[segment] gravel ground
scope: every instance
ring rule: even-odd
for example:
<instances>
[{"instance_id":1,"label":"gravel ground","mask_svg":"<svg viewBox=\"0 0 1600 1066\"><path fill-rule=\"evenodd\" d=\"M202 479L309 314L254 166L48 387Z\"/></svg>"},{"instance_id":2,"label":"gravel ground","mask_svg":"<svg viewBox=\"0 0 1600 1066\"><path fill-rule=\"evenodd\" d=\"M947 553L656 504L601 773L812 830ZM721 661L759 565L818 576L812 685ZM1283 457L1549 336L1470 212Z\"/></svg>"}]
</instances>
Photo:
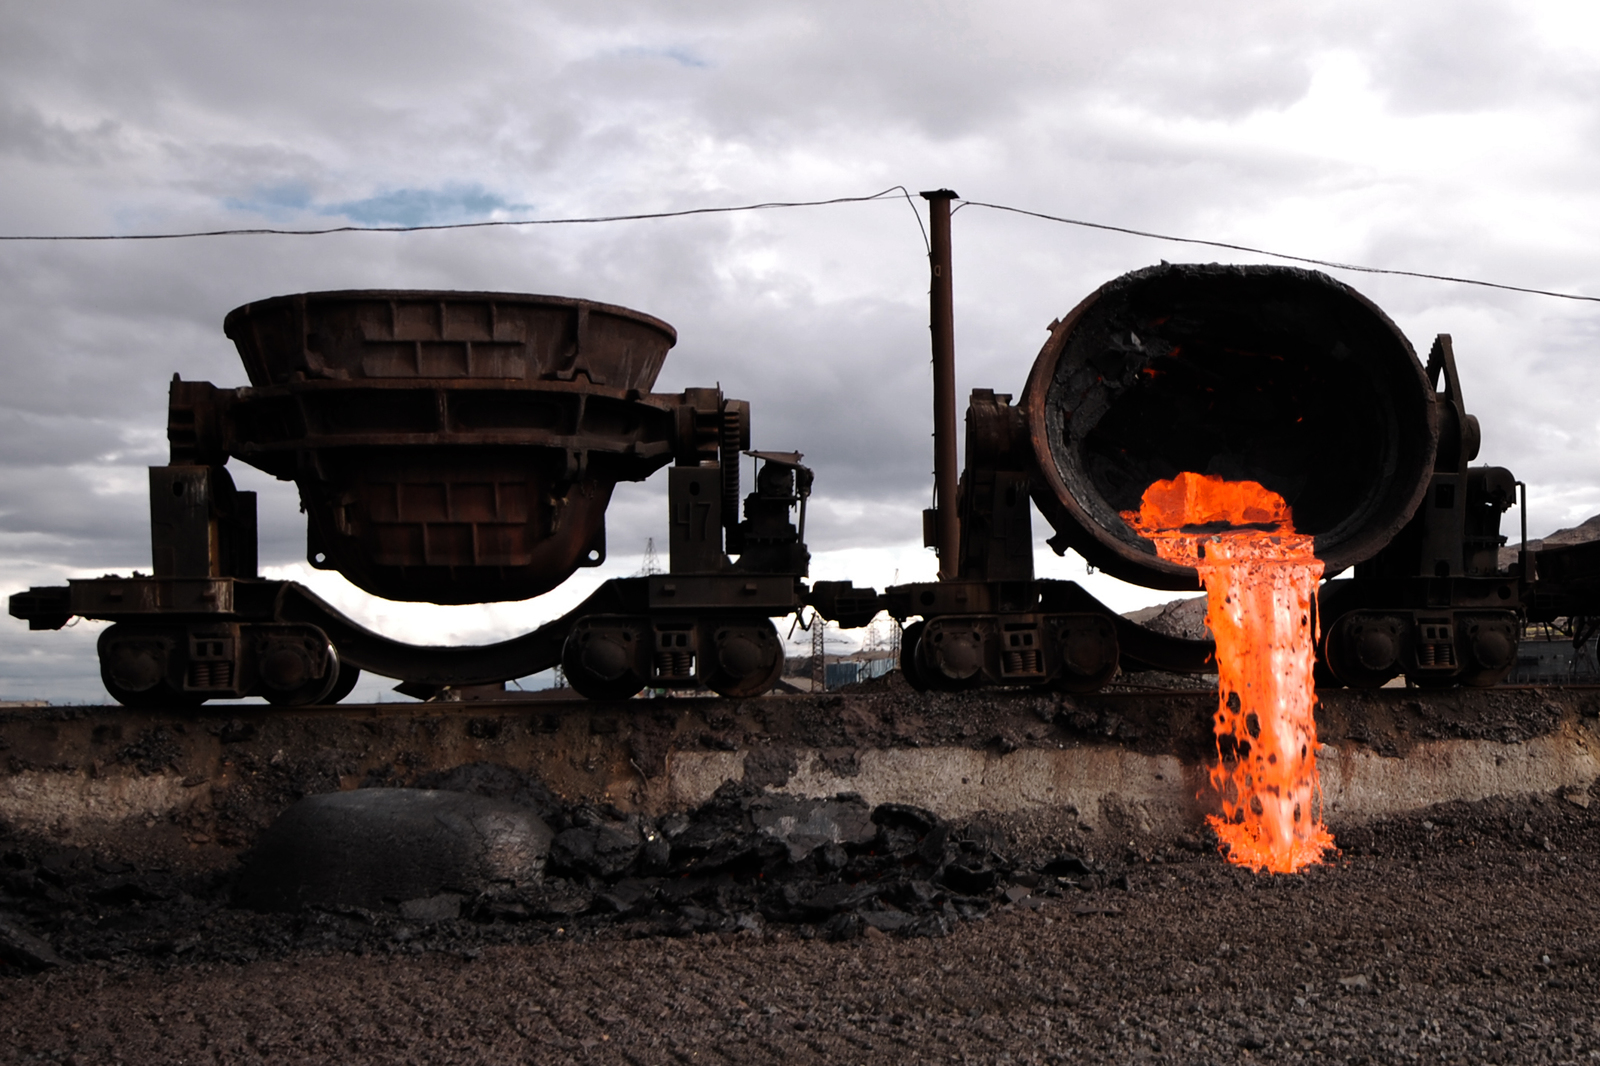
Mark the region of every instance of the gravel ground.
<instances>
[{"instance_id":1,"label":"gravel ground","mask_svg":"<svg viewBox=\"0 0 1600 1066\"><path fill-rule=\"evenodd\" d=\"M1596 868L1600 863L1600 804L1580 795L1435 808L1427 816L1342 832L1338 861L1296 877L1257 876L1228 866L1209 850L1122 854L1101 888L998 902L987 919L953 923L949 936L887 935L864 923L846 940L829 940L812 927L762 921L740 931L669 936L645 921L522 927L520 942L496 941L467 919L423 928L384 920L353 942L322 926L339 916L248 917L215 910L193 930L173 930L162 951L89 958L39 975L0 977L0 1062L206 1062L471 1063L1265 1061L1579 1062L1600 1059L1600 1027L1593 1005L1600 968ZM205 951L207 923L250 927L256 946L232 963Z\"/></svg>"}]
</instances>

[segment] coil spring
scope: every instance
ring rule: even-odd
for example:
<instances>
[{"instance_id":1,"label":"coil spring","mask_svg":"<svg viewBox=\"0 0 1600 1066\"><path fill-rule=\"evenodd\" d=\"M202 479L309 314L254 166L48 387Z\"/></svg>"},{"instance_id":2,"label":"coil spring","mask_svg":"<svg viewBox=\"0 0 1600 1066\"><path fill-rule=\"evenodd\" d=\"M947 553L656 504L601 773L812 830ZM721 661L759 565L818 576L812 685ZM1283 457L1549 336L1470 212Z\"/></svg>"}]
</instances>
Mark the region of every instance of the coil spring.
<instances>
[{"instance_id":1,"label":"coil spring","mask_svg":"<svg viewBox=\"0 0 1600 1066\"><path fill-rule=\"evenodd\" d=\"M1039 649L1016 649L1004 651L1004 672L1010 676L1036 674L1042 673L1041 654Z\"/></svg>"},{"instance_id":2,"label":"coil spring","mask_svg":"<svg viewBox=\"0 0 1600 1066\"><path fill-rule=\"evenodd\" d=\"M191 688L231 688L232 663L224 661L198 661L189 663L187 675L187 685Z\"/></svg>"},{"instance_id":3,"label":"coil spring","mask_svg":"<svg viewBox=\"0 0 1600 1066\"><path fill-rule=\"evenodd\" d=\"M1454 647L1448 643L1424 643L1419 645L1418 652L1418 663L1422 666L1447 666L1455 664Z\"/></svg>"},{"instance_id":4,"label":"coil spring","mask_svg":"<svg viewBox=\"0 0 1600 1066\"><path fill-rule=\"evenodd\" d=\"M664 679L687 679L693 675L694 667L694 652L686 650L658 650L655 655L654 662L657 677Z\"/></svg>"}]
</instances>

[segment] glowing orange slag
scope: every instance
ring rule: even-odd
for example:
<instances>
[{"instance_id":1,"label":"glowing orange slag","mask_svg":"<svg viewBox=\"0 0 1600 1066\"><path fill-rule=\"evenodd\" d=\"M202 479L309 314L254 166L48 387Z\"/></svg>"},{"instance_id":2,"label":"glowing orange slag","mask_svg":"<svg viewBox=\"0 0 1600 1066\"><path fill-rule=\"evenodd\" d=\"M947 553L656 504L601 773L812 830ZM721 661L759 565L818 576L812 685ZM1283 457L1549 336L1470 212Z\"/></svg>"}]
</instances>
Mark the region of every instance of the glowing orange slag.
<instances>
[{"instance_id":1,"label":"glowing orange slag","mask_svg":"<svg viewBox=\"0 0 1600 1066\"><path fill-rule=\"evenodd\" d=\"M1208 818L1228 850L1229 861L1261 870L1289 873L1319 862L1334 840L1321 822L1314 718L1312 603L1323 567L1312 551L1313 536L1295 533L1286 501L1254 481L1234 482L1187 472L1147 488L1139 512L1124 512L1122 518L1154 543L1161 558L1195 566L1207 590L1207 622L1215 638L1220 703L1214 724L1220 762L1210 776L1221 797L1223 816Z\"/></svg>"}]
</instances>

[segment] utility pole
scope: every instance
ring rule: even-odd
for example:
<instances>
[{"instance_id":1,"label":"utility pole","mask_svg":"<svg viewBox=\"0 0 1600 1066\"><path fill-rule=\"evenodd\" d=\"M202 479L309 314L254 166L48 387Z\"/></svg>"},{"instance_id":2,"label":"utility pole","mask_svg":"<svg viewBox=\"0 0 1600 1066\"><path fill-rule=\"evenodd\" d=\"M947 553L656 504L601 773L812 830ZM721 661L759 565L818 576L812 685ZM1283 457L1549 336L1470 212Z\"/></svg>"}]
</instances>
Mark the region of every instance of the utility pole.
<instances>
[{"instance_id":1,"label":"utility pole","mask_svg":"<svg viewBox=\"0 0 1600 1066\"><path fill-rule=\"evenodd\" d=\"M955 365L953 329L953 290L951 274L951 202L958 195L947 188L920 193L929 203L931 240L930 324L932 339L933 372L935 507L935 546L939 558L939 580L951 580L959 576L959 535Z\"/></svg>"},{"instance_id":2,"label":"utility pole","mask_svg":"<svg viewBox=\"0 0 1600 1066\"><path fill-rule=\"evenodd\" d=\"M811 660L812 692L826 691L826 662L825 639L827 621L814 614L811 632Z\"/></svg>"}]
</instances>

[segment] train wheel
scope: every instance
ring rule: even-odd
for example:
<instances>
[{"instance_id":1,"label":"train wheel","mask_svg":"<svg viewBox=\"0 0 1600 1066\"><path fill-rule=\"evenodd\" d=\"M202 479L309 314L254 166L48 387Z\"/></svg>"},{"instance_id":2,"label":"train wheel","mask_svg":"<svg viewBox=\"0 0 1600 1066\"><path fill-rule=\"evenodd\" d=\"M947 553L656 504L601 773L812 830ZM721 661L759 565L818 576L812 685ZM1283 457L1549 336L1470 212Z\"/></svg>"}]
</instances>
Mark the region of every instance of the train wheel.
<instances>
[{"instance_id":1,"label":"train wheel","mask_svg":"<svg viewBox=\"0 0 1600 1066\"><path fill-rule=\"evenodd\" d=\"M317 674L315 658L309 649L292 644L281 643L272 647L257 666L262 680L261 695L274 706L304 706L333 701L326 699L342 679L342 670L336 650L330 642L326 646L322 672Z\"/></svg>"},{"instance_id":2,"label":"train wheel","mask_svg":"<svg viewBox=\"0 0 1600 1066\"><path fill-rule=\"evenodd\" d=\"M917 666L917 648L926 625L925 621L920 620L904 628L901 639L900 666L902 676L913 689L919 692L927 692L929 687Z\"/></svg>"},{"instance_id":3,"label":"train wheel","mask_svg":"<svg viewBox=\"0 0 1600 1066\"><path fill-rule=\"evenodd\" d=\"M328 705L337 704L350 695L359 681L362 671L351 663L340 661L338 675L333 687L323 698L323 702Z\"/></svg>"},{"instance_id":4,"label":"train wheel","mask_svg":"<svg viewBox=\"0 0 1600 1066\"><path fill-rule=\"evenodd\" d=\"M1120 651L1114 626L1108 618L1080 618L1058 622L1054 634L1063 666L1055 683L1058 689L1069 693L1083 694L1097 691L1118 674Z\"/></svg>"},{"instance_id":5,"label":"train wheel","mask_svg":"<svg viewBox=\"0 0 1600 1066\"><path fill-rule=\"evenodd\" d=\"M1317 690L1346 688L1345 682L1338 677L1327 665L1319 651L1314 663L1313 674L1314 685Z\"/></svg>"},{"instance_id":6,"label":"train wheel","mask_svg":"<svg viewBox=\"0 0 1600 1066\"><path fill-rule=\"evenodd\" d=\"M1320 634L1314 650L1313 681L1315 690L1332 690L1346 687L1347 683L1333 668L1328 661L1330 632L1325 631Z\"/></svg>"},{"instance_id":7,"label":"train wheel","mask_svg":"<svg viewBox=\"0 0 1600 1066\"><path fill-rule=\"evenodd\" d=\"M1403 619L1364 612L1353 612L1337 619L1325 632L1319 664L1345 685L1357 689L1380 689L1401 672L1402 658L1408 639L1408 625Z\"/></svg>"},{"instance_id":8,"label":"train wheel","mask_svg":"<svg viewBox=\"0 0 1600 1066\"><path fill-rule=\"evenodd\" d=\"M1487 669L1483 668L1466 670L1456 679L1462 686L1480 688L1487 688L1496 686L1502 683L1511 672L1515 664L1511 666L1494 669Z\"/></svg>"},{"instance_id":9,"label":"train wheel","mask_svg":"<svg viewBox=\"0 0 1600 1066\"><path fill-rule=\"evenodd\" d=\"M171 658L179 642L175 637L147 631L130 632L115 624L100 635L97 648L103 684L111 697L122 705L132 707L193 707L205 702L203 698L179 691L170 683Z\"/></svg>"},{"instance_id":10,"label":"train wheel","mask_svg":"<svg viewBox=\"0 0 1600 1066\"><path fill-rule=\"evenodd\" d=\"M1490 687L1500 684L1516 666L1519 641L1517 620L1513 617L1494 619L1469 618L1465 618L1464 650L1466 654L1463 658L1466 663L1459 677L1460 684L1471 687Z\"/></svg>"},{"instance_id":11,"label":"train wheel","mask_svg":"<svg viewBox=\"0 0 1600 1066\"><path fill-rule=\"evenodd\" d=\"M709 667L706 678L707 686L722 696L740 698L754 697L770 691L781 675L784 662L783 646L770 619L763 618L703 626L702 631L710 634L710 645L703 661Z\"/></svg>"},{"instance_id":12,"label":"train wheel","mask_svg":"<svg viewBox=\"0 0 1600 1066\"><path fill-rule=\"evenodd\" d=\"M562 668L568 683L579 694L590 700L615 700L631 698L645 687L647 676L640 664L642 658L647 662L646 629L642 624L625 619L591 617L579 620L567 637L562 650Z\"/></svg>"},{"instance_id":13,"label":"train wheel","mask_svg":"<svg viewBox=\"0 0 1600 1066\"><path fill-rule=\"evenodd\" d=\"M158 707L173 708L194 707L204 702L203 698L197 698L190 694L182 693L172 688L164 681L148 689L132 690L123 687L109 674L102 663L102 681L109 695L118 703L132 708L151 708Z\"/></svg>"},{"instance_id":14,"label":"train wheel","mask_svg":"<svg viewBox=\"0 0 1600 1066\"><path fill-rule=\"evenodd\" d=\"M915 662L916 667L928 688L943 691L962 691L979 686L984 682L985 640L986 634L980 623L972 620L953 620L940 618L927 625L918 637Z\"/></svg>"}]
</instances>

